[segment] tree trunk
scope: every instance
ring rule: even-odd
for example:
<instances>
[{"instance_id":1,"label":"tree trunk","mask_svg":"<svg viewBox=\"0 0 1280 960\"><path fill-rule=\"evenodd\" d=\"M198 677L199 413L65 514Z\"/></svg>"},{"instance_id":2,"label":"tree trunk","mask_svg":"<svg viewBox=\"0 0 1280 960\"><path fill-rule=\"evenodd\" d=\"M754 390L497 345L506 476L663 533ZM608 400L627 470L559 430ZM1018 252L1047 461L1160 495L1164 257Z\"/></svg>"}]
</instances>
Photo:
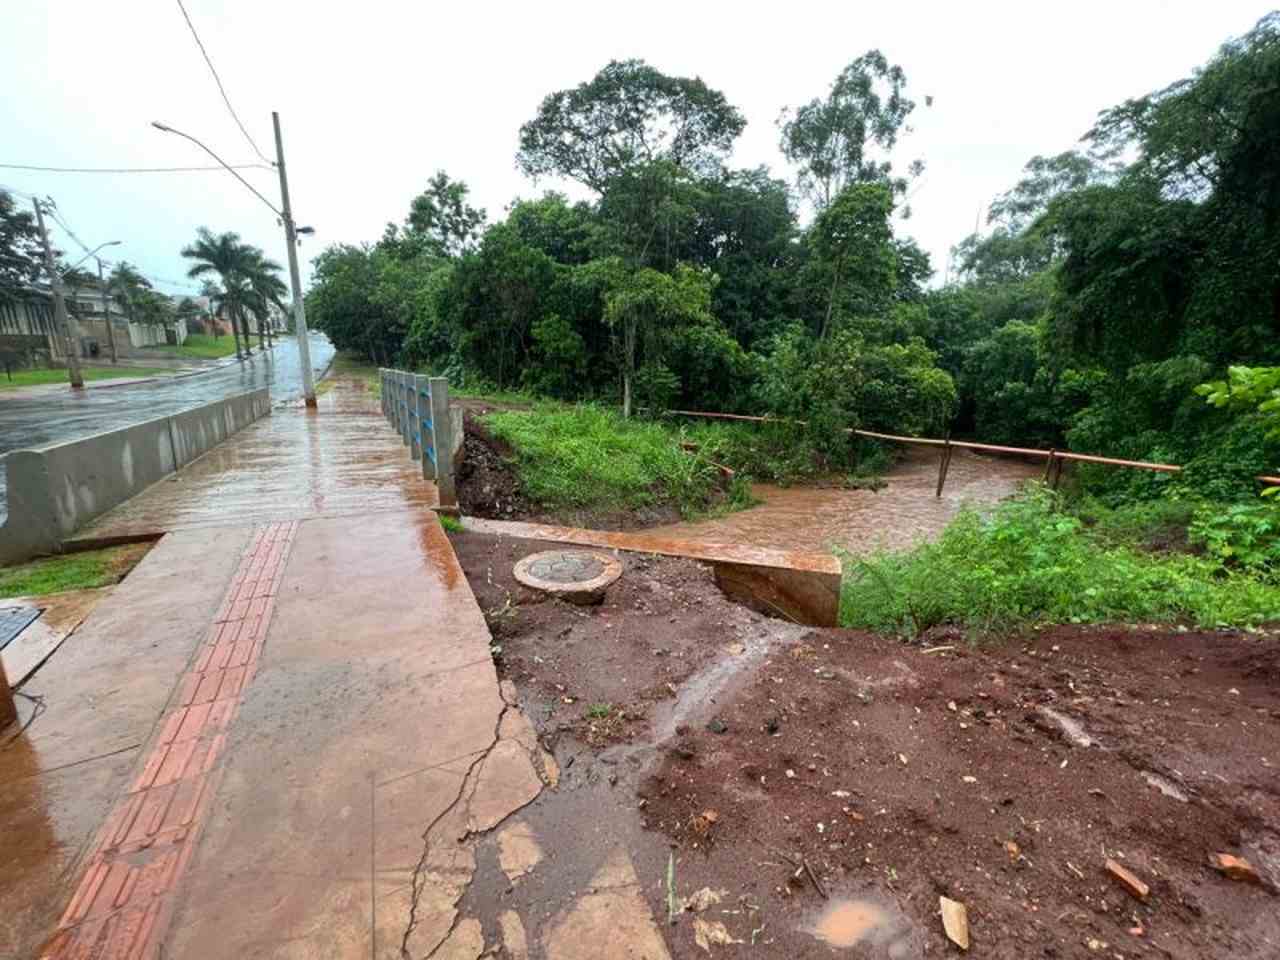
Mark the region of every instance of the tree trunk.
<instances>
[{"instance_id":1,"label":"tree trunk","mask_svg":"<svg viewBox=\"0 0 1280 960\"><path fill-rule=\"evenodd\" d=\"M262 319L259 315L258 319L258 334L260 350L265 350L265 337L264 324Z\"/></svg>"},{"instance_id":2,"label":"tree trunk","mask_svg":"<svg viewBox=\"0 0 1280 960\"><path fill-rule=\"evenodd\" d=\"M634 371L637 323L634 319L627 319L624 324L624 387L623 408L624 418L629 418L631 414L632 402L632 387Z\"/></svg>"},{"instance_id":3,"label":"tree trunk","mask_svg":"<svg viewBox=\"0 0 1280 960\"><path fill-rule=\"evenodd\" d=\"M251 347L252 339L247 316L242 311L240 318L242 336L245 346L245 351L247 356L251 356Z\"/></svg>"},{"instance_id":4,"label":"tree trunk","mask_svg":"<svg viewBox=\"0 0 1280 960\"><path fill-rule=\"evenodd\" d=\"M829 292L828 304L819 340L825 340L829 331L833 312L834 300L840 279L840 274L838 266L835 271L831 288Z\"/></svg>"},{"instance_id":5,"label":"tree trunk","mask_svg":"<svg viewBox=\"0 0 1280 960\"><path fill-rule=\"evenodd\" d=\"M230 317L233 335L235 342L235 352L238 360L242 360L243 356L240 343L239 334L239 330L236 317L236 308L232 307Z\"/></svg>"}]
</instances>

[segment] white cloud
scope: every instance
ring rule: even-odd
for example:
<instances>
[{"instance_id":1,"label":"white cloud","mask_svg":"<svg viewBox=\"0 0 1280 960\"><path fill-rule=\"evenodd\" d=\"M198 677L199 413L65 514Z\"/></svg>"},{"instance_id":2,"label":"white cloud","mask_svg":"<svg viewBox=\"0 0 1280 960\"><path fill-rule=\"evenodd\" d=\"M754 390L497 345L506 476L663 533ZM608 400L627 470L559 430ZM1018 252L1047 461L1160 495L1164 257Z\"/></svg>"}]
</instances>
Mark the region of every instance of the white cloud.
<instances>
[{"instance_id":1,"label":"white cloud","mask_svg":"<svg viewBox=\"0 0 1280 960\"><path fill-rule=\"evenodd\" d=\"M270 110L281 111L296 216L318 230L303 251L309 258L326 243L375 241L386 221L402 219L410 201L438 167L465 181L493 217L515 196L539 193L513 166L518 130L547 92L584 81L611 58L642 57L668 73L699 75L745 112L749 123L732 160L743 167L764 163L784 174L775 124L781 108L818 96L847 62L874 46L905 68L917 100L934 96L932 108L919 107L897 156L925 158L928 168L902 230L918 238L942 273L948 248L972 229L977 211L1014 182L1027 158L1069 148L1104 108L1179 79L1211 56L1221 42L1250 28L1269 8L1258 2L897 3L874 6L848 3L438 4L369 0L362 3L187 0L187 6L241 117L264 153L272 153ZM190 133L235 162L254 158L224 106L174 2L92 4L69 0L8 0L1 43L0 162L77 166L178 166L205 162L194 146L149 127L157 119ZM162 277L181 280L185 267L177 252L199 225L238 232L284 262L283 236L272 214L227 174L71 175L0 170L0 184L53 197L86 243L124 239L119 255ZM272 172L246 174L272 200L279 196Z\"/></svg>"}]
</instances>

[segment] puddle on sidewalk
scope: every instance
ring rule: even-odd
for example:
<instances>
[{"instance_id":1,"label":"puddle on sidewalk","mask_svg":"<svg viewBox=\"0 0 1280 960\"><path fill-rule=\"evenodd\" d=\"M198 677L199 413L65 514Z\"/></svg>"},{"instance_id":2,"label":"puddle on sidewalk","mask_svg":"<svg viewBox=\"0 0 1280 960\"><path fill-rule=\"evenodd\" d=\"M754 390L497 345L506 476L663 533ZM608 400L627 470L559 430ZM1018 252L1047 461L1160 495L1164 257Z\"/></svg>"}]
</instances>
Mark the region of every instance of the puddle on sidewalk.
<instances>
[{"instance_id":1,"label":"puddle on sidewalk","mask_svg":"<svg viewBox=\"0 0 1280 960\"><path fill-rule=\"evenodd\" d=\"M831 901L805 931L833 948L844 950L859 948L857 956L878 957L899 960L918 955L919 944L915 942L910 926L905 917L885 904L867 899L840 898Z\"/></svg>"}]
</instances>

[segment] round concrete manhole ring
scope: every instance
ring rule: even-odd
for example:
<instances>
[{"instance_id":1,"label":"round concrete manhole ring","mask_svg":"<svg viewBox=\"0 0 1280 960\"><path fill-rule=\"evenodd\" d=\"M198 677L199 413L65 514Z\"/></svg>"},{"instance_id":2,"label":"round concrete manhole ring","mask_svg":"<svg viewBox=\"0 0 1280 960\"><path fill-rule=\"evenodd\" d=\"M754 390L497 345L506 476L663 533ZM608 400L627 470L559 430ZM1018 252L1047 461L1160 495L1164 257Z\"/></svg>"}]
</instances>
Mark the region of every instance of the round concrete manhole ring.
<instances>
[{"instance_id":1,"label":"round concrete manhole ring","mask_svg":"<svg viewBox=\"0 0 1280 960\"><path fill-rule=\"evenodd\" d=\"M622 572L622 563L613 556L595 551L567 549L538 552L525 557L515 564L513 574L517 581L527 587L578 604L598 603L603 599L606 589L618 579Z\"/></svg>"}]
</instances>

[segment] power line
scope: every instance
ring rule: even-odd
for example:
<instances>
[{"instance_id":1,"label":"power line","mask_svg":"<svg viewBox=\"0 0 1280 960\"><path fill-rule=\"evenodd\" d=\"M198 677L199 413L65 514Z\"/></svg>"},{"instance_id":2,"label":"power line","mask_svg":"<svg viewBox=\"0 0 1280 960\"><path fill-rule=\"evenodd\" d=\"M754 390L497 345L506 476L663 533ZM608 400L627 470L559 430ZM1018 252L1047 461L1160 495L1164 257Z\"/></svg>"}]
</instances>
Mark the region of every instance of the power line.
<instances>
[{"instance_id":1,"label":"power line","mask_svg":"<svg viewBox=\"0 0 1280 960\"><path fill-rule=\"evenodd\" d=\"M226 106L237 125L257 156L265 163L271 163L263 154L248 132L236 113L231 103L220 78L198 34L194 25L181 0L177 0L178 5L195 40L214 78Z\"/></svg>"},{"instance_id":2,"label":"power line","mask_svg":"<svg viewBox=\"0 0 1280 960\"><path fill-rule=\"evenodd\" d=\"M76 234L69 226L56 206L47 206L46 211L53 221L87 254L93 253L90 249ZM143 272L135 266L131 265L137 273L153 283L159 283L194 290L200 289L195 285L188 282L176 281ZM103 267L115 265L115 261L102 258Z\"/></svg>"},{"instance_id":3,"label":"power line","mask_svg":"<svg viewBox=\"0 0 1280 960\"><path fill-rule=\"evenodd\" d=\"M45 211L81 249L87 254L91 252L90 248L78 237L60 216L56 206L50 200Z\"/></svg>"},{"instance_id":4,"label":"power line","mask_svg":"<svg viewBox=\"0 0 1280 960\"><path fill-rule=\"evenodd\" d=\"M223 167L215 166L139 168L91 168L61 167L0 163L0 168L29 171L67 173L107 173L112 174L222 171ZM273 169L270 165L258 163L231 165L231 169Z\"/></svg>"}]
</instances>

